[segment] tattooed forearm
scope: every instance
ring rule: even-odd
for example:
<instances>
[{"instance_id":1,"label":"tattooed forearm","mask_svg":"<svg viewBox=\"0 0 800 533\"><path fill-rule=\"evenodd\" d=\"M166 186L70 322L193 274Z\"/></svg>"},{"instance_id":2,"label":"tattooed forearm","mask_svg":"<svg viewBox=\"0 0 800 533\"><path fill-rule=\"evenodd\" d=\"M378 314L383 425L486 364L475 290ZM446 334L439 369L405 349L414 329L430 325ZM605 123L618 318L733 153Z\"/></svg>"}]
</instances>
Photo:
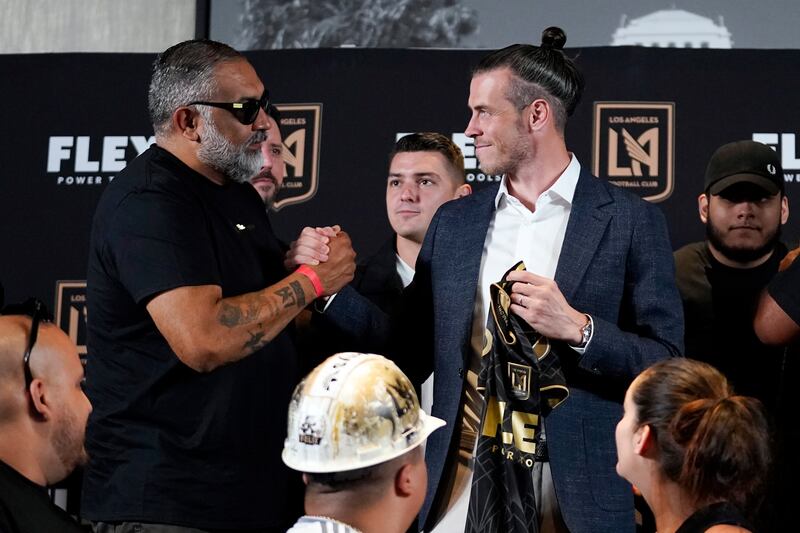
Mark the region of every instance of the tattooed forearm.
<instances>
[{"instance_id":1,"label":"tattooed forearm","mask_svg":"<svg viewBox=\"0 0 800 533\"><path fill-rule=\"evenodd\" d=\"M283 287L277 290L275 294L281 297L283 306L285 309L295 305L300 308L305 307L306 303L305 296L302 286L298 281L291 281L288 287Z\"/></svg>"},{"instance_id":2,"label":"tattooed forearm","mask_svg":"<svg viewBox=\"0 0 800 533\"><path fill-rule=\"evenodd\" d=\"M302 286L298 281L292 281L290 284L295 294L297 302L298 307L305 307L306 303L305 296Z\"/></svg>"},{"instance_id":3,"label":"tattooed forearm","mask_svg":"<svg viewBox=\"0 0 800 533\"><path fill-rule=\"evenodd\" d=\"M223 304L218 316L218 321L223 325L230 328L235 326L241 322L241 311L238 307L225 304Z\"/></svg>"},{"instance_id":4,"label":"tattooed forearm","mask_svg":"<svg viewBox=\"0 0 800 533\"><path fill-rule=\"evenodd\" d=\"M230 338L236 340L230 348L240 358L259 350L279 334L295 316L297 312L305 307L307 300L301 281L283 281L265 290L222 299L218 304L216 322L230 331Z\"/></svg>"},{"instance_id":5,"label":"tattooed forearm","mask_svg":"<svg viewBox=\"0 0 800 533\"><path fill-rule=\"evenodd\" d=\"M218 316L218 322L223 325L229 328L250 324L258 320L261 312L266 307L271 317L277 314L278 308L276 302L268 300L262 301L252 299L238 303L222 303Z\"/></svg>"},{"instance_id":6,"label":"tattooed forearm","mask_svg":"<svg viewBox=\"0 0 800 533\"><path fill-rule=\"evenodd\" d=\"M263 331L258 330L256 331L248 331L250 338L244 345L244 349L251 351L255 351L259 349L267 343L267 339L264 339L265 335ZM259 323L257 327L261 328L261 323Z\"/></svg>"},{"instance_id":7,"label":"tattooed forearm","mask_svg":"<svg viewBox=\"0 0 800 533\"><path fill-rule=\"evenodd\" d=\"M289 287L283 287L274 292L281 298L284 309L290 306L294 303L292 292Z\"/></svg>"}]
</instances>

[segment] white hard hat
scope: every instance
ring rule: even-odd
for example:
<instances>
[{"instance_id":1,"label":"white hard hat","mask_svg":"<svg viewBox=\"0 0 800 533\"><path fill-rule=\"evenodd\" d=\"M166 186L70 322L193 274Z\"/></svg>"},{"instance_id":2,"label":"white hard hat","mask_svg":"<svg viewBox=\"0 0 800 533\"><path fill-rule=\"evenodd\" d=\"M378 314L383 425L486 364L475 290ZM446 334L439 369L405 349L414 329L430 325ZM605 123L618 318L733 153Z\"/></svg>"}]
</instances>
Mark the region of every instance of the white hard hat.
<instances>
[{"instance_id":1,"label":"white hard hat","mask_svg":"<svg viewBox=\"0 0 800 533\"><path fill-rule=\"evenodd\" d=\"M417 447L436 429L445 425L444 421L426 414L420 407L416 393L410 381L394 363L380 355L357 353L340 353L330 357L316 368L296 387L289 406L288 419L288 433L281 456L285 464L295 470L311 473L341 472L370 466L391 460Z\"/></svg>"}]
</instances>

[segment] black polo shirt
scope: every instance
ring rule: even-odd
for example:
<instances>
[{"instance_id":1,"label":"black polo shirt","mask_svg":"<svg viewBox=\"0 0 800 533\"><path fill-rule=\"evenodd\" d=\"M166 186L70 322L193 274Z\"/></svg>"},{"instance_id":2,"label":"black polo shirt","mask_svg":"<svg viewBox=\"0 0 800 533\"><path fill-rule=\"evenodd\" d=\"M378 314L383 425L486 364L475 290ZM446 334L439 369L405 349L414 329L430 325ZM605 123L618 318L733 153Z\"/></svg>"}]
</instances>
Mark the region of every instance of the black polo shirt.
<instances>
[{"instance_id":1,"label":"black polo shirt","mask_svg":"<svg viewBox=\"0 0 800 533\"><path fill-rule=\"evenodd\" d=\"M225 298L259 290L284 278L283 254L258 196L248 184L217 185L189 168L165 150L154 145L135 160L106 188L95 213L90 250L87 294L88 316L87 393L94 407L87 430L87 449L91 458L84 478L82 515L94 521L143 521L209 529L241 529L290 526L302 509L300 479L280 462L289 397L300 376L293 341L288 328L255 354L207 373L198 373L179 361L145 309L149 300L160 293L184 286L219 285ZM174 313L193 313L194 309L176 309Z\"/></svg>"}]
</instances>

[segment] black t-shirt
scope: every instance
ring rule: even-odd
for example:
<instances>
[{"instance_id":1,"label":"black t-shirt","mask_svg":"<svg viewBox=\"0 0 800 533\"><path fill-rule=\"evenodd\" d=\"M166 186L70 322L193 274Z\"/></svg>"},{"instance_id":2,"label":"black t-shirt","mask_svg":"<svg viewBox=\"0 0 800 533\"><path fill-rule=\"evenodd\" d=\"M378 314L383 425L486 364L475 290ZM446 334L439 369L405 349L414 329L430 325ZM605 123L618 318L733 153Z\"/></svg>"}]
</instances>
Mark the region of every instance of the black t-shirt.
<instances>
[{"instance_id":1,"label":"black t-shirt","mask_svg":"<svg viewBox=\"0 0 800 533\"><path fill-rule=\"evenodd\" d=\"M34 483L0 460L0 532L5 533L86 533L90 529L82 527L64 511L51 502L44 487Z\"/></svg>"},{"instance_id":2,"label":"black t-shirt","mask_svg":"<svg viewBox=\"0 0 800 533\"><path fill-rule=\"evenodd\" d=\"M279 459L286 430L286 414L291 392L301 376L289 327L256 353L208 373L198 373L180 362L146 312L146 303L157 294L182 286L219 285L225 298L259 290L284 278L283 254L258 196L248 184L216 185L156 145L132 162L106 189L95 212L90 249L87 295L88 319L87 393L94 407L89 421L86 446L90 456L84 479L82 515L92 520L111 521L131 520L181 525L205 529L230 528L288 527L300 513L302 502L298 475L288 470ZM193 309L176 309L175 313L192 313Z\"/></svg>"},{"instance_id":3,"label":"black t-shirt","mask_svg":"<svg viewBox=\"0 0 800 533\"><path fill-rule=\"evenodd\" d=\"M754 268L746 269L731 268L720 263L711 255L705 242L698 242L686 246L675 252L677 284L683 301L685 320L685 356L712 364L724 373L732 383L737 393L759 398L774 416L779 400L784 349L765 346L758 340L753 328L753 320L760 293L775 275L781 260L788 250L781 244L766 262Z\"/></svg>"},{"instance_id":4,"label":"black t-shirt","mask_svg":"<svg viewBox=\"0 0 800 533\"><path fill-rule=\"evenodd\" d=\"M754 529L739 510L733 505L727 502L718 502L697 510L685 520L675 533L704 533L709 529L717 525L734 525L742 528L748 531L754 531Z\"/></svg>"}]
</instances>

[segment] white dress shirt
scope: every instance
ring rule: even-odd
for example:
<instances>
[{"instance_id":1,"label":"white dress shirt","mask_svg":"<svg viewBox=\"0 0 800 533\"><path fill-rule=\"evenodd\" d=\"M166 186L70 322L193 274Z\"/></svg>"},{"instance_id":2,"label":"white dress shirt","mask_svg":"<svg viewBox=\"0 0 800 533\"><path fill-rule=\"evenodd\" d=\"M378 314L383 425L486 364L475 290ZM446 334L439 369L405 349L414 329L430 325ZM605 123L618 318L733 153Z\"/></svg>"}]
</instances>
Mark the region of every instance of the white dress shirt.
<instances>
[{"instance_id":1,"label":"white dress shirt","mask_svg":"<svg viewBox=\"0 0 800 533\"><path fill-rule=\"evenodd\" d=\"M483 336L487 321L491 284L500 281L503 275L520 260L524 262L527 271L550 279L554 278L572 205L572 201L580 172L580 164L573 154L569 165L551 187L542 193L536 201L533 213L507 190L507 177L503 177L495 199L496 209L485 239L473 313L472 340L473 353L480 354L483 347Z\"/></svg>"}]
</instances>

